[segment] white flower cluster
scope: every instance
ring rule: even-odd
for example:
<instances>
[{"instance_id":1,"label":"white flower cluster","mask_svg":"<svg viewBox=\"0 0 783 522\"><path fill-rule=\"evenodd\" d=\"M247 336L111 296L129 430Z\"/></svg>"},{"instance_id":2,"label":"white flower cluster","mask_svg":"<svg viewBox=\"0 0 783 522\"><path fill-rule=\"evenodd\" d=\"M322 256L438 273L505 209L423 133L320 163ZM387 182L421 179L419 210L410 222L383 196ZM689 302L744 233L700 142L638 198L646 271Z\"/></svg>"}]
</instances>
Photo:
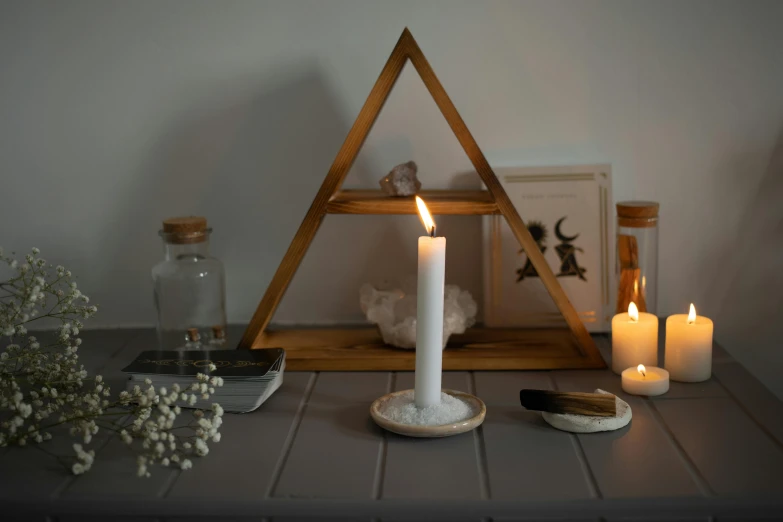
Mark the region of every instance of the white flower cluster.
<instances>
[{"instance_id":1,"label":"white flower cluster","mask_svg":"<svg viewBox=\"0 0 783 522\"><path fill-rule=\"evenodd\" d=\"M61 433L56 428L66 426L69 434L88 444L101 429L117 432L123 441L138 453L138 476L150 476L150 465L178 466L185 471L193 466L189 456L205 456L209 451L207 441L219 442L223 409L216 403L210 412L192 411L187 422L180 421L183 406L193 406L199 398L206 399L223 383L221 378L199 374L198 382L183 390L177 385L156 389L147 381L143 390L137 386L131 391L122 391L117 398L112 399L110 390L99 374L91 379L78 357L82 324L79 320L89 318L97 312L97 307L88 305L90 299L79 291L70 271L61 266L53 268L38 256L38 249L24 257L24 264L5 256L0 247L0 258L14 273L8 281L0 281L0 334L9 338L9 343L0 352L0 446L42 444ZM96 453L77 443L73 445L75 455L58 457L75 474L84 473L92 467ZM35 337L28 334L26 324L42 318L59 321L54 342L44 345ZM210 371L217 369L211 364Z\"/></svg>"},{"instance_id":2,"label":"white flower cluster","mask_svg":"<svg viewBox=\"0 0 783 522\"><path fill-rule=\"evenodd\" d=\"M137 475L142 476L149 476L148 466L156 463L166 466L176 465L185 471L193 466L189 455L205 456L209 451L207 440L217 442L221 439L218 430L222 424L223 409L214 402L211 412L206 413L201 410L191 410L191 420L186 425L177 425L178 416L183 412L179 404L192 406L198 399L196 392L203 398L208 399L210 393L201 391L203 386L214 392L214 386L223 386L222 378L198 374L198 381L185 390L175 383L169 390L162 386L156 390L149 380L145 380L146 390L137 385L129 392L124 390L120 395L120 402L125 405L137 404L139 409L136 417L128 427L120 432L121 439L128 445L132 445L135 439L140 439L143 452L137 459ZM187 436L182 436L182 430L187 431Z\"/></svg>"}]
</instances>

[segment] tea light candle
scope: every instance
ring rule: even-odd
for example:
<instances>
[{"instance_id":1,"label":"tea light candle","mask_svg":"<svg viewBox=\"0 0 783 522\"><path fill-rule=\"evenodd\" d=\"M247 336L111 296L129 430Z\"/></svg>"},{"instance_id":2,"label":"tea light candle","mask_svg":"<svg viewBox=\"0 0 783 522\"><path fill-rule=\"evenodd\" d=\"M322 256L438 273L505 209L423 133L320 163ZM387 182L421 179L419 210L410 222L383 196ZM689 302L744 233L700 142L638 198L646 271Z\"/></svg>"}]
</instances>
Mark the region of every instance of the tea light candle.
<instances>
[{"instance_id":1,"label":"tea light candle","mask_svg":"<svg viewBox=\"0 0 783 522\"><path fill-rule=\"evenodd\" d=\"M416 326L415 375L414 403L418 407L426 407L440 404L441 400L442 357L443 345L444 305L445 267L446 239L442 237L435 237L435 224L423 200L416 195L416 201L419 213L428 235L420 237L418 243L417 321Z\"/></svg>"},{"instance_id":2,"label":"tea light candle","mask_svg":"<svg viewBox=\"0 0 783 522\"><path fill-rule=\"evenodd\" d=\"M666 393L669 389L669 372L664 369L653 367L645 367L642 363L635 367L628 368L622 372L622 390L633 395L656 396Z\"/></svg>"},{"instance_id":3,"label":"tea light candle","mask_svg":"<svg viewBox=\"0 0 783 522\"><path fill-rule=\"evenodd\" d=\"M684 382L700 382L709 379L711 375L713 331L713 322L708 318L696 315L695 307L691 303L689 314L676 314L667 318L666 325L665 354L665 368L670 372L672 380Z\"/></svg>"},{"instance_id":4,"label":"tea light candle","mask_svg":"<svg viewBox=\"0 0 783 522\"><path fill-rule=\"evenodd\" d=\"M621 374L626 368L633 367L641 363L650 366L657 365L658 329L658 318L653 314L638 311L635 303L631 302L628 308L628 312L615 315L612 320L612 370L617 374Z\"/></svg>"}]
</instances>

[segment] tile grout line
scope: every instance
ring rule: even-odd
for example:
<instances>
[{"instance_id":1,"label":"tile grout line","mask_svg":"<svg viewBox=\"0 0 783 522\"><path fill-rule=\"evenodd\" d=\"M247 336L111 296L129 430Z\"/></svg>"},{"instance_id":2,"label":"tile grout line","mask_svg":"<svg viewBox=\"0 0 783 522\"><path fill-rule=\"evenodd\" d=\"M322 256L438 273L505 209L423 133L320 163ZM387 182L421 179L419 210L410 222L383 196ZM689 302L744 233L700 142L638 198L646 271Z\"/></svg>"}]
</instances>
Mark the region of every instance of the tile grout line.
<instances>
[{"instance_id":1,"label":"tile grout line","mask_svg":"<svg viewBox=\"0 0 783 522\"><path fill-rule=\"evenodd\" d=\"M780 441L767 427L760 422L752 412L748 410L746 406L742 403L730 389L726 386L724 384L719 377L712 373L711 377L725 390L727 394L739 407L761 430L773 443L776 446L783 449L783 441Z\"/></svg>"},{"instance_id":2,"label":"tile grout line","mask_svg":"<svg viewBox=\"0 0 783 522\"><path fill-rule=\"evenodd\" d=\"M666 423L653 401L645 397L642 401L645 405L658 426L664 433L669 440L684 465L703 495L709 497L716 495L705 478L676 438L674 434Z\"/></svg>"},{"instance_id":3,"label":"tile grout line","mask_svg":"<svg viewBox=\"0 0 783 522\"><path fill-rule=\"evenodd\" d=\"M107 358L105 362L96 369L92 374L97 375L104 370L111 361L120 354L123 350L144 334L144 330L140 329L134 334L125 339L116 350L112 352L111 356ZM53 490L51 496L52 499L58 499L63 493L69 489L78 478L78 476L70 475L63 480L62 483ZM97 458L109 443L118 434L114 433L109 435L105 441L99 447L95 448Z\"/></svg>"},{"instance_id":4,"label":"tile grout line","mask_svg":"<svg viewBox=\"0 0 783 522\"><path fill-rule=\"evenodd\" d=\"M162 486L156 496L158 498L168 498L169 494L173 490L174 486L182 473L181 469L173 468L168 478L164 482Z\"/></svg>"},{"instance_id":5,"label":"tile grout line","mask_svg":"<svg viewBox=\"0 0 783 522\"><path fill-rule=\"evenodd\" d=\"M383 483L385 475L386 462L388 447L387 431L381 428L381 434L382 438L380 444L374 477L373 490L372 498L377 501L381 498L383 491ZM395 389L397 372L389 372L387 380L386 394L390 393Z\"/></svg>"},{"instance_id":6,"label":"tile grout line","mask_svg":"<svg viewBox=\"0 0 783 522\"><path fill-rule=\"evenodd\" d=\"M182 471L181 469L172 469L169 477L165 480L156 497L159 498L168 498L169 495L175 484L181 475Z\"/></svg>"},{"instance_id":7,"label":"tile grout line","mask_svg":"<svg viewBox=\"0 0 783 522\"><path fill-rule=\"evenodd\" d=\"M104 369L108 364L112 360L122 352L126 347L139 338L143 335L145 330L141 329L136 332L136 334L129 337L127 339L124 343L121 343L120 347L112 353L112 354L107 360L100 368L96 370L96 374Z\"/></svg>"},{"instance_id":8,"label":"tile grout line","mask_svg":"<svg viewBox=\"0 0 783 522\"><path fill-rule=\"evenodd\" d=\"M488 465L486 451L486 445L483 432L483 426L479 426L473 431L474 445L476 455L479 479L480 491L482 500L491 500L491 487L488 469ZM468 377L469 392L477 398L475 376L475 372L470 371Z\"/></svg>"},{"instance_id":9,"label":"tile grout line","mask_svg":"<svg viewBox=\"0 0 783 522\"><path fill-rule=\"evenodd\" d=\"M579 462L591 496L598 499L602 499L603 497L596 478L588 462L586 454L577 433L569 433L569 437L575 452L576 457ZM551 371L547 373L551 384L554 391L560 391Z\"/></svg>"},{"instance_id":10,"label":"tile grout line","mask_svg":"<svg viewBox=\"0 0 783 522\"><path fill-rule=\"evenodd\" d=\"M276 488L290 453L297 434L316 383L320 372L313 372L309 379L293 421L290 427L271 477L270 483L264 495L265 500L271 498Z\"/></svg>"},{"instance_id":11,"label":"tile grout line","mask_svg":"<svg viewBox=\"0 0 783 522\"><path fill-rule=\"evenodd\" d=\"M164 482L162 486L156 495L157 498L167 498L172 489L182 473L182 469L172 469L168 478ZM144 334L140 332L131 339L134 340ZM118 350L112 357L119 354ZM109 438L111 439L117 436L115 433L115 436ZM122 349L125 349L124 345Z\"/></svg>"}]
</instances>

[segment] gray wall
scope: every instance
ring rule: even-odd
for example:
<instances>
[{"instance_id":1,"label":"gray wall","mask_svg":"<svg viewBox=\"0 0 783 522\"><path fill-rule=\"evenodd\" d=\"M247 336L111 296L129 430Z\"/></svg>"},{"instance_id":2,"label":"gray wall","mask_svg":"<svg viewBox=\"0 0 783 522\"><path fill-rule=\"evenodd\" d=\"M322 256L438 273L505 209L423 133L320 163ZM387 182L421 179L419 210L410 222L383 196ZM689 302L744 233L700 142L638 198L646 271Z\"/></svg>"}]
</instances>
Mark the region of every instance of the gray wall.
<instances>
[{"instance_id":1,"label":"gray wall","mask_svg":"<svg viewBox=\"0 0 783 522\"><path fill-rule=\"evenodd\" d=\"M783 123L782 2L765 2L351 2L74 1L66 2L5 1L0 6L0 243L7 249L41 248L45 256L79 273L82 289L102 307L92 326L147 325L154 321L148 270L162 255L156 231L163 216L193 213L207 215L215 230L213 248L228 269L229 317L234 323L248 320L403 26L409 26L490 162L496 166L610 162L613 166L615 199L651 199L661 201L660 312L684 312L691 301L715 320L718 339L782 394L783 351L779 349L781 307ZM417 218L328 217L278 313L277 322L360 321L356 293L361 282L414 273ZM393 164L415 158L427 188L476 186L467 161L414 72L407 68L345 185L369 188ZM454 218L438 223L449 240L448 278L481 296L480 218Z\"/></svg>"}]
</instances>

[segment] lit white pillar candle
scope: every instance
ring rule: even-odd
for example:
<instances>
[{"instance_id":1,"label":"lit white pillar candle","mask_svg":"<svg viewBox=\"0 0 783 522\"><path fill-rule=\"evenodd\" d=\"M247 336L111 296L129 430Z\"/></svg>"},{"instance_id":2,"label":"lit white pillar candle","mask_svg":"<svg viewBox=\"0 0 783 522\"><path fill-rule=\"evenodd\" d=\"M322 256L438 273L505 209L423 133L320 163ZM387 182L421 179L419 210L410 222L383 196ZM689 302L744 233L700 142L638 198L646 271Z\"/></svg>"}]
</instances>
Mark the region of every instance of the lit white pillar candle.
<instances>
[{"instance_id":1,"label":"lit white pillar candle","mask_svg":"<svg viewBox=\"0 0 783 522\"><path fill-rule=\"evenodd\" d=\"M435 224L423 200L416 195L416 201L421 219L429 235L420 237L418 241L418 276L416 342L415 385L414 399L417 407L425 407L440 404L443 342L445 266L446 241L445 237L435 237Z\"/></svg>"},{"instance_id":2,"label":"lit white pillar candle","mask_svg":"<svg viewBox=\"0 0 783 522\"><path fill-rule=\"evenodd\" d=\"M627 313L621 313L614 316L612 320L612 370L617 374L621 374L625 369L642 364L649 366L656 366L658 359L657 355L658 341L658 319L654 314L639 312L635 304L631 301Z\"/></svg>"},{"instance_id":3,"label":"lit white pillar candle","mask_svg":"<svg viewBox=\"0 0 783 522\"><path fill-rule=\"evenodd\" d=\"M664 369L653 367L647 367L640 364L636 367L628 368L622 372L622 389L627 393L636 395L655 396L665 393L669 390L669 373Z\"/></svg>"},{"instance_id":4,"label":"lit white pillar candle","mask_svg":"<svg viewBox=\"0 0 783 522\"><path fill-rule=\"evenodd\" d=\"M709 379L711 375L712 357L713 323L709 318L696 315L695 307L691 303L689 314L676 314L668 317L666 323L665 356L665 368L671 373L671 380L685 382L700 382Z\"/></svg>"}]
</instances>

